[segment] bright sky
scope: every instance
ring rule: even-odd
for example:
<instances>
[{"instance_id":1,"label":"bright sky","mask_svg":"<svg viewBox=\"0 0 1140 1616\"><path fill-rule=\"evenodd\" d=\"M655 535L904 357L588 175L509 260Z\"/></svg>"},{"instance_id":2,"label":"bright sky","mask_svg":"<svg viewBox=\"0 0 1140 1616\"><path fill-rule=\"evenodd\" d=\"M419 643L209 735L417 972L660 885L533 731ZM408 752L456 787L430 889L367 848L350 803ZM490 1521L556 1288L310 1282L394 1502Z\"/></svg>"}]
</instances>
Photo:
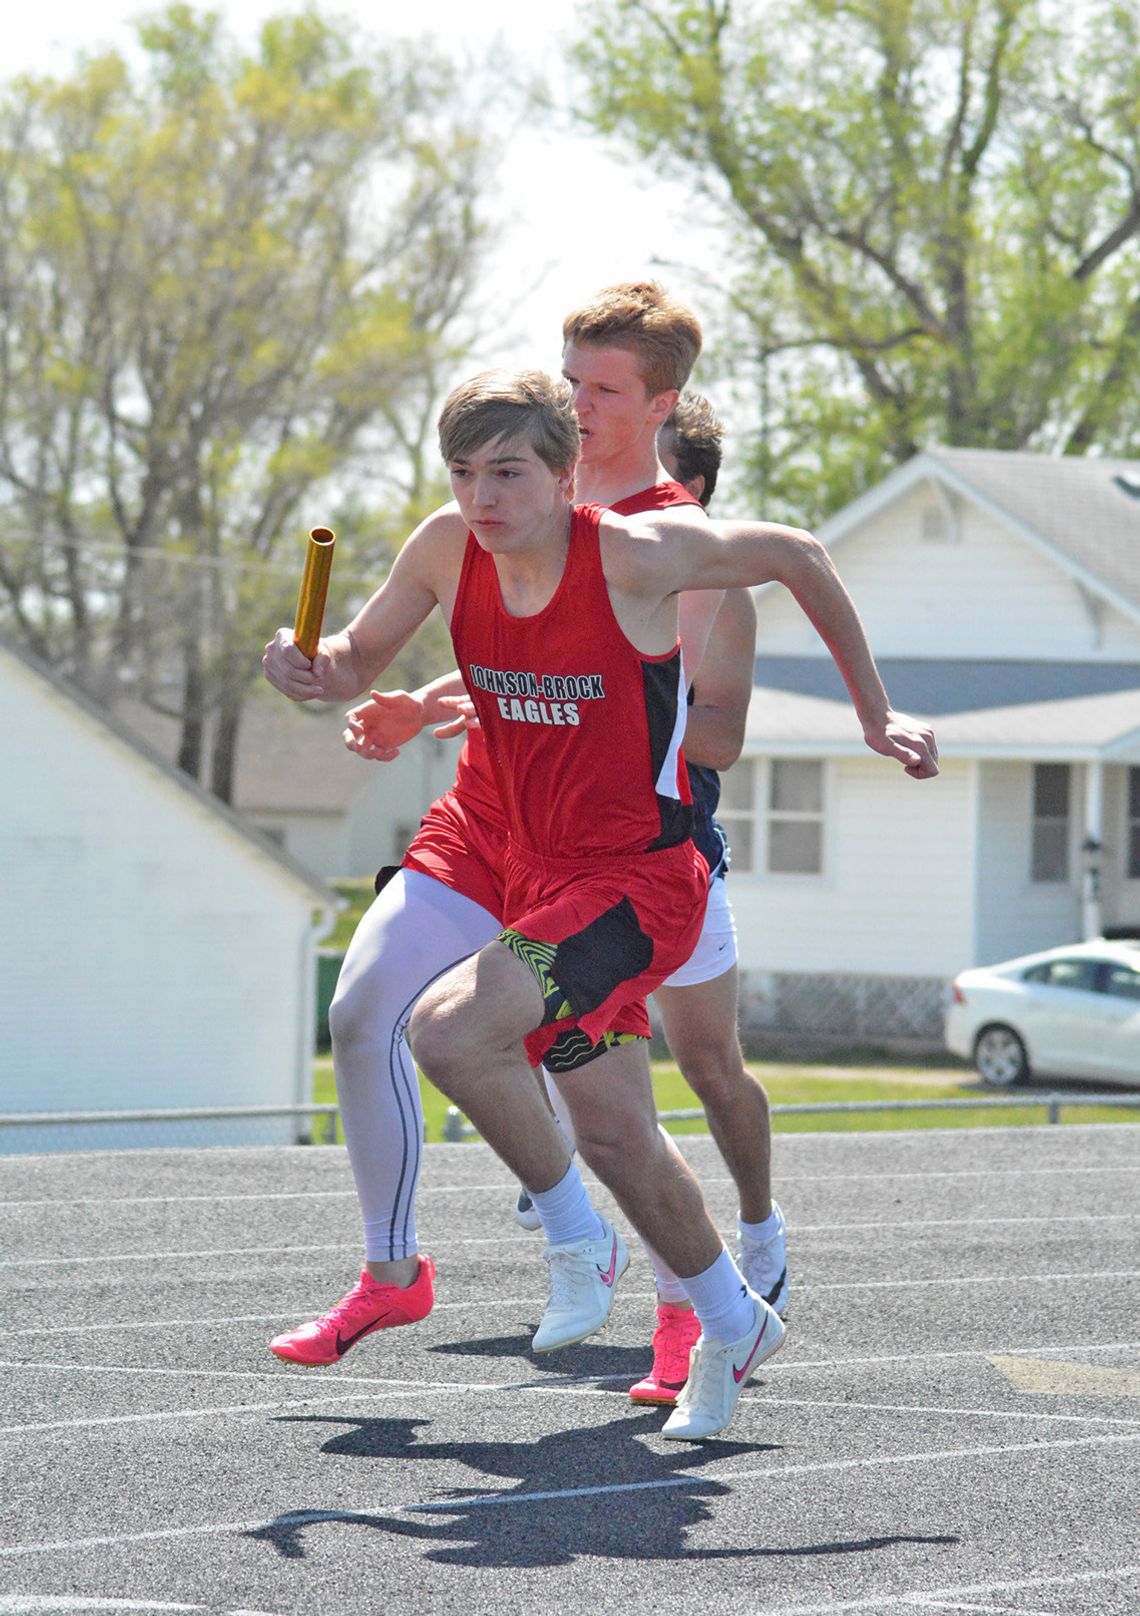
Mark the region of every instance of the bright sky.
<instances>
[{"instance_id":1,"label":"bright sky","mask_svg":"<svg viewBox=\"0 0 1140 1616\"><path fill-rule=\"evenodd\" d=\"M710 230L701 230L683 191L656 180L649 170L621 160L588 138L529 130L504 155L496 210L505 223L490 260L488 292L505 317L473 361L475 365L530 363L557 370L561 318L569 307L608 282L649 276L659 279L700 311L702 296L696 268L715 269ZM424 33L445 49L453 41L482 55L495 43L548 73L555 88L564 85L558 33L542 0L421 0L404 8L383 0L326 0L326 14L347 17L371 36ZM5 77L27 70L66 74L79 50L130 43L130 18L160 7L123 0L37 0L36 4L8 8L0 72ZM213 0L230 31L250 35L267 15L301 8L292 0ZM584 0L565 0L558 15L564 28L597 6ZM695 266L688 274L674 264Z\"/></svg>"}]
</instances>

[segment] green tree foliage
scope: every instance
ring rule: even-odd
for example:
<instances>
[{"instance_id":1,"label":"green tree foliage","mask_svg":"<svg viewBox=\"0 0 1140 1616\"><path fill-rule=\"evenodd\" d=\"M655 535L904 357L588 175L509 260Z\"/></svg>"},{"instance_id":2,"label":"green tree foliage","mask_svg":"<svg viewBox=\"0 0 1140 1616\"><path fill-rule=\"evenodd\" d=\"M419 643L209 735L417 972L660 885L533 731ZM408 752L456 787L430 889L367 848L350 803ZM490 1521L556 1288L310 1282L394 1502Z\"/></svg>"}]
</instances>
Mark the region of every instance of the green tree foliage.
<instances>
[{"instance_id":1,"label":"green tree foliage","mask_svg":"<svg viewBox=\"0 0 1140 1616\"><path fill-rule=\"evenodd\" d=\"M732 227L725 268L731 347L766 398L764 429L752 463L754 492L811 518L835 508L926 442L1070 452L1140 450L1140 12L1129 0L1090 0L1076 7L1047 0L802 0L624 0L604 12L575 48L586 117L710 200Z\"/></svg>"},{"instance_id":2,"label":"green tree foliage","mask_svg":"<svg viewBox=\"0 0 1140 1616\"><path fill-rule=\"evenodd\" d=\"M389 558L391 545L435 498L426 441L441 383L458 356L478 262L480 185L489 165L452 69L425 46L388 50L382 59L311 12L268 21L251 52L226 39L217 16L177 4L140 25L140 66L111 53L82 61L67 80L15 80L0 90L0 592L8 621L35 651L107 697L124 684L181 721L181 765L229 798L237 727L267 633L293 614L306 529L345 515L352 525L339 536L334 610Z\"/></svg>"}]
</instances>

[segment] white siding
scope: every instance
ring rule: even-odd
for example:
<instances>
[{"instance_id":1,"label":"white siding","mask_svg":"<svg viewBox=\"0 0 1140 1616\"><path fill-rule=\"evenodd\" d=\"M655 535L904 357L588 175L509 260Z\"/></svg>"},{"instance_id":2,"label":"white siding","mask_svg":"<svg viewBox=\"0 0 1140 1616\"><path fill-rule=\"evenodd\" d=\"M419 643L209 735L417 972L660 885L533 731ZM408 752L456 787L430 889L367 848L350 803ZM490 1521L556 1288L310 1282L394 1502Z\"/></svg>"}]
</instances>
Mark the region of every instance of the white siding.
<instances>
[{"instance_id":1,"label":"white siding","mask_svg":"<svg viewBox=\"0 0 1140 1616\"><path fill-rule=\"evenodd\" d=\"M371 877L384 864L398 863L430 803L454 783L459 743L437 741L429 735L409 743L392 763L359 762L365 784L339 811L249 810L246 817L258 829L268 834L293 858L325 880Z\"/></svg>"},{"instance_id":2,"label":"white siding","mask_svg":"<svg viewBox=\"0 0 1140 1616\"><path fill-rule=\"evenodd\" d=\"M869 523L835 543L833 558L857 606L877 657L1121 660L1140 656L1140 625L1111 609L1092 604L1059 564L975 506L959 501L959 541L937 543L923 538L923 513L937 508L928 487L910 491ZM759 649L768 654L827 654L815 633L786 590L772 588L759 596Z\"/></svg>"},{"instance_id":3,"label":"white siding","mask_svg":"<svg viewBox=\"0 0 1140 1616\"><path fill-rule=\"evenodd\" d=\"M977 855L976 878L977 937L971 964L993 964L1031 951L1077 940L1080 935L1079 869L1080 809L1083 799L1082 771L1074 770L1072 782L1073 823L1070 848L1071 876L1068 883L1039 883L1030 880L1032 824L1032 765L1014 762L981 762L977 806Z\"/></svg>"},{"instance_id":4,"label":"white siding","mask_svg":"<svg viewBox=\"0 0 1140 1616\"><path fill-rule=\"evenodd\" d=\"M1140 926L1140 879L1127 879L1128 850L1128 766L1109 766L1104 770L1104 801L1102 895L1104 924Z\"/></svg>"},{"instance_id":5,"label":"white siding","mask_svg":"<svg viewBox=\"0 0 1140 1616\"><path fill-rule=\"evenodd\" d=\"M368 787L353 800L347 835L347 864L341 872L354 876L372 876L381 865L398 863L431 802L454 784L460 741L438 741L428 732L407 745L393 763L364 765L373 772Z\"/></svg>"},{"instance_id":6,"label":"white siding","mask_svg":"<svg viewBox=\"0 0 1140 1616\"><path fill-rule=\"evenodd\" d=\"M266 835L290 856L318 876L330 880L353 875L349 851L350 811L334 812L258 810L245 816L256 829Z\"/></svg>"},{"instance_id":7,"label":"white siding","mask_svg":"<svg viewBox=\"0 0 1140 1616\"><path fill-rule=\"evenodd\" d=\"M972 947L971 885L969 880L971 764L950 762L934 782L910 781L894 764L870 758L830 762L825 874L820 878L731 874L729 887L738 927L743 970L795 972L839 972L944 976L961 968Z\"/></svg>"},{"instance_id":8,"label":"white siding","mask_svg":"<svg viewBox=\"0 0 1140 1616\"><path fill-rule=\"evenodd\" d=\"M7 698L0 726L5 778L0 806L0 910L4 918L0 981L2 1108L16 1110L89 1109L290 1103L308 1096L314 894L173 781L22 664L4 657Z\"/></svg>"}]
</instances>

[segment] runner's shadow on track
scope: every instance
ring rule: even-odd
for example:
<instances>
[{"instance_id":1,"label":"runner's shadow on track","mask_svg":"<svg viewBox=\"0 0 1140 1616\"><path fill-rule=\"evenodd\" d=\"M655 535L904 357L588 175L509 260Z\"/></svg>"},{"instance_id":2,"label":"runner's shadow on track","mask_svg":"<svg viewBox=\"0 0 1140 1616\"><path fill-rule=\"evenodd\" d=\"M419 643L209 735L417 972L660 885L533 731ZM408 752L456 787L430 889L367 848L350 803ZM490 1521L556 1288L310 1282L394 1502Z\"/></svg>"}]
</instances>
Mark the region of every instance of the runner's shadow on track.
<instances>
[{"instance_id":1,"label":"runner's shadow on track","mask_svg":"<svg viewBox=\"0 0 1140 1616\"><path fill-rule=\"evenodd\" d=\"M451 1488L444 1497L402 1507L386 1514L331 1510L292 1510L246 1536L272 1545L282 1558L305 1560L308 1529L333 1524L367 1529L422 1544L427 1560L454 1566L530 1568L565 1566L584 1556L657 1561L759 1560L872 1553L903 1544L954 1546L958 1537L897 1534L797 1545L689 1548L687 1531L712 1519L712 1503L731 1494L731 1486L699 1472L706 1461L777 1451L777 1446L718 1441L663 1454L639 1440L660 1430L659 1412L519 1442L435 1442L420 1440L417 1432L434 1424L428 1419L345 1419L329 1416L282 1416L281 1423L334 1425L343 1428L321 1448L327 1454L371 1461L420 1460L462 1464L490 1476L512 1478L518 1485L498 1490Z\"/></svg>"},{"instance_id":2,"label":"runner's shadow on track","mask_svg":"<svg viewBox=\"0 0 1140 1616\"><path fill-rule=\"evenodd\" d=\"M511 1479L517 1485L489 1493L486 1487L446 1489L445 1496L384 1515L316 1510L294 1510L248 1536L271 1543L284 1558L305 1558L304 1533L312 1525L336 1521L422 1542L430 1560L452 1565L532 1567L565 1565L582 1555L658 1560L748 1557L756 1550L689 1550L684 1543L686 1529L712 1518L707 1501L730 1493L727 1485L699 1473L705 1462L775 1450L772 1445L719 1441L663 1454L638 1439L659 1433L663 1410L520 1442L424 1441L416 1433L431 1420L282 1416L278 1423L333 1425L342 1429L321 1447L325 1454L367 1460L427 1461L468 1467L490 1477ZM633 1497L634 1507L615 1507L615 1498ZM652 1511L646 1514L645 1496L652 1498Z\"/></svg>"},{"instance_id":3,"label":"runner's shadow on track","mask_svg":"<svg viewBox=\"0 0 1140 1616\"><path fill-rule=\"evenodd\" d=\"M441 1343L436 1344L427 1349L431 1353L446 1355L473 1356L492 1358L512 1358L524 1360L530 1357L530 1338L537 1326L531 1326L527 1334L516 1334Z\"/></svg>"},{"instance_id":4,"label":"runner's shadow on track","mask_svg":"<svg viewBox=\"0 0 1140 1616\"><path fill-rule=\"evenodd\" d=\"M534 1354L530 1347L530 1339L538 1325L529 1326L527 1336L504 1336L436 1344L427 1350L433 1353L494 1358L514 1358L524 1360L540 1371L558 1375L610 1377L628 1374L634 1381L647 1371L652 1356L648 1343L632 1347L607 1346L593 1341L547 1354Z\"/></svg>"}]
</instances>

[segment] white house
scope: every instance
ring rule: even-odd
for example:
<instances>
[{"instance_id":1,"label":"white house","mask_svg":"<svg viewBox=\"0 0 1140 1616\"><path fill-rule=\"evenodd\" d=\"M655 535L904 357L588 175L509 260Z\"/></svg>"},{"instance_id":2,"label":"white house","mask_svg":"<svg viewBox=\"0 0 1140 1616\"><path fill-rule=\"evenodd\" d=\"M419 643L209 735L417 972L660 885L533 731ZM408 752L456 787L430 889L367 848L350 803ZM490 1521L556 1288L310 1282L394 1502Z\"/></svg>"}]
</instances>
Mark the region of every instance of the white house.
<instances>
[{"instance_id":1,"label":"white house","mask_svg":"<svg viewBox=\"0 0 1140 1616\"><path fill-rule=\"evenodd\" d=\"M315 1007L315 947L334 917L335 901L324 885L37 661L0 642L0 915L0 1112L13 1113L299 1104L309 1100ZM285 1142L308 1130L291 1118L269 1127L264 1123L113 1125L67 1137L68 1144ZM0 1152L50 1148L64 1137L55 1129L0 1125Z\"/></svg>"},{"instance_id":2,"label":"white house","mask_svg":"<svg viewBox=\"0 0 1140 1616\"><path fill-rule=\"evenodd\" d=\"M757 592L759 625L756 679L743 758L725 777L721 814L735 849L731 889L740 934L746 1027L892 1039L936 1037L944 984L957 970L1117 927L1140 927L1140 462L939 448L917 455L819 530L859 609L893 706L934 721L943 767L937 780L916 782L868 751L828 651L786 591L771 587Z\"/></svg>"}]
</instances>

